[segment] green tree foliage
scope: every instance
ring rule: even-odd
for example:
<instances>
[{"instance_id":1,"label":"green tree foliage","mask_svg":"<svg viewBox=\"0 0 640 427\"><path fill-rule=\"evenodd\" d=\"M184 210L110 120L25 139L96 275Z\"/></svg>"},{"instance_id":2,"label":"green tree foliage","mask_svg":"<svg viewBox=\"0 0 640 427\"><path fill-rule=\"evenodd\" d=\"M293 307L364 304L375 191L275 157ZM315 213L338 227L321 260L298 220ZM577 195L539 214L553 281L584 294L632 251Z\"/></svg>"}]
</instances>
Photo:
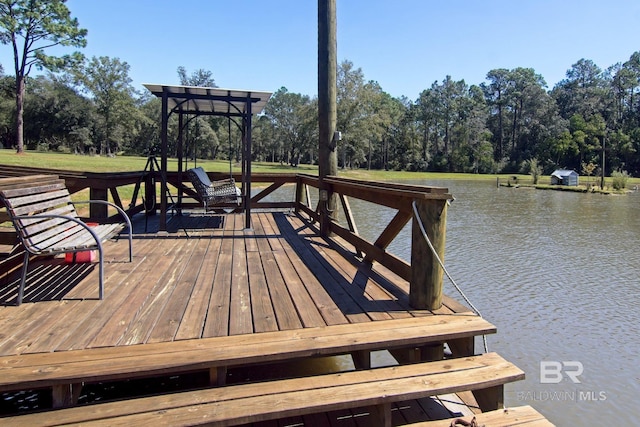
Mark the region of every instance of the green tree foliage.
<instances>
[{"instance_id":1,"label":"green tree foliage","mask_svg":"<svg viewBox=\"0 0 640 427\"><path fill-rule=\"evenodd\" d=\"M47 76L40 76L33 80L27 89L25 104L25 143L27 147L33 149L80 153L86 153L93 145L91 138L92 125L95 121L95 110L90 100L83 97L62 79L51 74Z\"/></svg>"},{"instance_id":2,"label":"green tree foliage","mask_svg":"<svg viewBox=\"0 0 640 427\"><path fill-rule=\"evenodd\" d=\"M453 81L449 75L441 83L434 82L429 89L422 92L416 103L417 117L421 135L421 148L424 158L428 153L432 163L431 169L444 171L487 172L492 170L493 161L488 155L490 133L486 126L489 110L481 89L477 86L469 86L463 81Z\"/></svg>"},{"instance_id":3,"label":"green tree foliage","mask_svg":"<svg viewBox=\"0 0 640 427\"><path fill-rule=\"evenodd\" d=\"M366 160L368 169L376 168L379 169L387 168L388 154L389 143L396 129L396 125L402 116L404 109L401 103L382 90L378 84L371 82L371 88L373 91L372 95L375 99L373 101L373 113L371 119L371 127L366 135L367 139L367 151Z\"/></svg>"},{"instance_id":4,"label":"green tree foliage","mask_svg":"<svg viewBox=\"0 0 640 427\"><path fill-rule=\"evenodd\" d=\"M218 87L215 82L212 72L204 69L199 69L195 71L189 76L185 67L179 65L177 71L181 85L190 86L194 86L216 88Z\"/></svg>"},{"instance_id":5,"label":"green tree foliage","mask_svg":"<svg viewBox=\"0 0 640 427\"><path fill-rule=\"evenodd\" d=\"M549 91L543 77L530 68L496 69L488 71L485 82L475 86L448 77L434 82L414 100L407 97L392 97L375 81L365 79L363 71L349 61L343 61L338 68L337 128L343 135L338 144L339 165L344 168L369 168L421 171L444 171L477 173L514 172L534 173L535 177L558 168L584 170L583 165L606 165L605 175L622 170L640 176L640 52L635 52L628 59L603 70L590 60L580 59L568 70L565 78ZM160 101L146 93L138 94L131 88L127 63L101 56L84 63L72 76L50 74L33 79L24 98L24 142L31 148L82 153L90 152L156 155L159 151ZM282 88L273 94L262 115L253 120L253 159L286 162L292 165L317 162L317 99ZM183 138L186 158L239 159L242 136L237 123L214 117L187 117L179 130L177 115L169 115L169 153L176 156L179 137ZM16 81L0 72L0 139L6 147L15 143L15 101ZM211 72L201 69L189 74L184 67L178 67L180 84L213 87L216 83ZM591 170L587 175L602 175L602 170Z\"/></svg>"},{"instance_id":6,"label":"green tree foliage","mask_svg":"<svg viewBox=\"0 0 640 427\"><path fill-rule=\"evenodd\" d=\"M365 81L364 74L360 68L355 68L351 61L343 61L338 67L337 94L337 129L342 132L342 140L338 144L339 164L342 168L356 168L366 166L370 168L374 162L381 167L389 168L388 160L390 149L398 149L405 154L406 160L400 163L414 162L418 156L413 152L417 144L417 134L413 128L415 124L408 121L406 115L413 113L405 111L407 107L403 106L403 101L394 100L374 81ZM409 142L411 148L409 154L393 140L399 138Z\"/></svg>"},{"instance_id":7,"label":"green tree foliage","mask_svg":"<svg viewBox=\"0 0 640 427\"><path fill-rule=\"evenodd\" d=\"M15 128L14 124L15 96L15 78L5 75L1 63L0 65L0 146L8 148L15 144Z\"/></svg>"},{"instance_id":8,"label":"green tree foliage","mask_svg":"<svg viewBox=\"0 0 640 427\"><path fill-rule=\"evenodd\" d=\"M513 172L519 169L519 165L524 161L533 157L539 157L543 159L548 156L548 151L550 143L559 137L564 129L563 123L558 113L557 107L554 101L545 90L546 84L543 78L530 68L517 68L512 70L498 69L490 71L486 76L490 83L482 86L491 112L488 125L493 137L496 161L502 162L506 170Z\"/></svg>"},{"instance_id":9,"label":"green tree foliage","mask_svg":"<svg viewBox=\"0 0 640 427\"><path fill-rule=\"evenodd\" d=\"M532 176L533 184L538 184L539 179L543 172L542 168L539 164L537 158L530 158L525 163L525 172Z\"/></svg>"},{"instance_id":10,"label":"green tree foliage","mask_svg":"<svg viewBox=\"0 0 640 427\"><path fill-rule=\"evenodd\" d=\"M317 157L317 102L312 101L308 96L289 92L286 87L282 87L273 94L265 109L265 115L270 121L272 128L272 136L275 144L271 147L272 159L278 158L282 162L287 162L293 166L297 165L305 154L309 156L309 163L313 163L313 159Z\"/></svg>"},{"instance_id":11,"label":"green tree foliage","mask_svg":"<svg viewBox=\"0 0 640 427\"><path fill-rule=\"evenodd\" d=\"M160 132L161 123L160 118L161 104L161 100L154 96L149 96L138 99L136 103L138 112L135 123L135 132L132 132L130 141L123 149L124 154L151 156L159 155L161 151Z\"/></svg>"},{"instance_id":12,"label":"green tree foliage","mask_svg":"<svg viewBox=\"0 0 640 427\"><path fill-rule=\"evenodd\" d=\"M625 189L628 181L629 177L628 173L625 171L619 172L621 171L614 171L612 174L612 185L615 190L621 190Z\"/></svg>"},{"instance_id":13,"label":"green tree foliage","mask_svg":"<svg viewBox=\"0 0 640 427\"><path fill-rule=\"evenodd\" d=\"M129 65L117 58L101 57L93 57L74 71L74 77L84 90L90 94L95 104L98 119L94 131L97 139L100 155L113 155L125 147L127 141L131 139L131 130L135 128L135 120L139 114L135 104L134 92L129 75Z\"/></svg>"},{"instance_id":14,"label":"green tree foliage","mask_svg":"<svg viewBox=\"0 0 640 427\"><path fill-rule=\"evenodd\" d=\"M227 140L240 138L229 126L225 126L226 119L211 117L207 118L195 116L187 119L187 121L184 125L183 141L184 141L185 156L192 159L201 158L215 159L219 153L220 145L220 138L224 132ZM217 86L213 77L213 73L209 70L199 69L188 75L185 67L179 66L177 71L181 85L216 88ZM231 158L234 147L233 143L230 150L227 155Z\"/></svg>"},{"instance_id":15,"label":"green tree foliage","mask_svg":"<svg viewBox=\"0 0 640 427\"><path fill-rule=\"evenodd\" d=\"M338 65L337 78L337 129L342 132L342 139L338 147L338 163L343 169L364 162L364 154L365 138L362 132L366 126L364 122L367 118L368 112L367 97L364 74L360 68L354 68L354 64L349 61L344 61Z\"/></svg>"},{"instance_id":16,"label":"green tree foliage","mask_svg":"<svg viewBox=\"0 0 640 427\"><path fill-rule=\"evenodd\" d=\"M70 67L82 61L82 56L78 51L72 54L60 56L51 56L46 54L45 50L58 46L85 47L87 30L79 28L78 20L70 17L70 12L65 4L67 0L0 0L0 42L11 45L14 57L16 113L15 142L18 154L22 152L24 147L23 127L24 99L26 79L33 67L57 71Z\"/></svg>"}]
</instances>

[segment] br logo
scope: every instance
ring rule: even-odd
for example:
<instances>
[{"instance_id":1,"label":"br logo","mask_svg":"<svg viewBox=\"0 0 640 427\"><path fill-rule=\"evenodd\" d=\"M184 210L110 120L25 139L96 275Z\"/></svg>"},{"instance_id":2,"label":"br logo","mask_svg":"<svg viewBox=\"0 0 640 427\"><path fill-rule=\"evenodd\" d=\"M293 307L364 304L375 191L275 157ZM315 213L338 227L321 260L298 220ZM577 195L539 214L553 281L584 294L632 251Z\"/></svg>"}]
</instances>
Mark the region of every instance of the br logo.
<instances>
[{"instance_id":1,"label":"br logo","mask_svg":"<svg viewBox=\"0 0 640 427\"><path fill-rule=\"evenodd\" d=\"M581 383L578 377L583 373L584 369L583 364L578 361L540 361L540 382L544 384L556 384L561 382L564 376L568 377L573 383Z\"/></svg>"}]
</instances>

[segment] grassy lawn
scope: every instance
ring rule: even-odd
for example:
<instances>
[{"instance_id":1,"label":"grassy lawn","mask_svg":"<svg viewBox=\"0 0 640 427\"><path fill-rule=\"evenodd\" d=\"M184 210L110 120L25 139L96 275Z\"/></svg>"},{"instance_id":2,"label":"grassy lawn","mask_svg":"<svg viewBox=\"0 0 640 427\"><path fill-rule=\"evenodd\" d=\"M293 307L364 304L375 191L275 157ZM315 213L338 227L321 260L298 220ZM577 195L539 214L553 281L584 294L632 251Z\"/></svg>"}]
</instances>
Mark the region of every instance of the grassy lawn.
<instances>
[{"instance_id":1,"label":"grassy lawn","mask_svg":"<svg viewBox=\"0 0 640 427\"><path fill-rule=\"evenodd\" d=\"M107 157L28 151L21 155L17 155L14 150L4 149L0 151L0 164L10 166L37 167L88 172L114 172L137 171L143 170L147 161L146 157L125 156ZM411 180L432 179L491 180L495 182L497 175L461 174L420 172L390 171L358 169L359 170L339 170L338 174L342 176L366 180ZM285 164L265 162L252 162L252 171L269 173L304 173L318 175L318 166L305 164L294 167ZM219 160L198 160L196 164L211 172L226 172L230 169L228 161ZM169 159L169 170L177 170L177 159ZM241 172L240 164L233 163L233 172ZM194 167L194 162L190 161L187 167Z\"/></svg>"},{"instance_id":2,"label":"grassy lawn","mask_svg":"<svg viewBox=\"0 0 640 427\"><path fill-rule=\"evenodd\" d=\"M146 157L125 156L107 157L52 153L29 151L22 155L17 155L13 149L1 149L0 154L0 164L31 167L37 167L77 171L112 172L139 171L143 170L147 161ZM338 175L358 179L373 181L434 180L483 180L495 182L497 178L505 182L514 175L520 180L526 181L531 179L529 175L498 174L476 174L421 172L390 171L358 169L356 170L338 170ZM289 173L304 173L317 175L319 169L314 165L301 165L294 167L278 163L260 162L252 162L252 172ZM211 172L227 172L229 168L229 161L215 160L198 160L196 164ZM169 159L169 170L177 170L177 159ZM630 178L627 186L640 185L640 178ZM233 164L233 171L239 173L241 169L240 164ZM194 167L194 162L190 161L187 167ZM609 186L611 177L606 180Z\"/></svg>"}]
</instances>

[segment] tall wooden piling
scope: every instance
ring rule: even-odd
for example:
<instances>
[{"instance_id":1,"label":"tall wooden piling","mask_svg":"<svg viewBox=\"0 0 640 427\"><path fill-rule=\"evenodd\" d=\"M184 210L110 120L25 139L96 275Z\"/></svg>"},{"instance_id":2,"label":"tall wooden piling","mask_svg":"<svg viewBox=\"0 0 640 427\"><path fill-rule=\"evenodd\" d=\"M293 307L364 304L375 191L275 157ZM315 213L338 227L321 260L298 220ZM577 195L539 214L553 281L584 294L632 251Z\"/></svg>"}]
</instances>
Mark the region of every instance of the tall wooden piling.
<instances>
[{"instance_id":1,"label":"tall wooden piling","mask_svg":"<svg viewBox=\"0 0 640 427\"><path fill-rule=\"evenodd\" d=\"M337 175L337 154L336 150L337 142L335 137L337 116L336 102L337 94L337 54L336 21L336 0L318 0L318 109L319 135L320 223L321 234L325 236L329 234L331 219L336 217L337 200L335 196L331 194L331 189L324 182L325 176Z\"/></svg>"},{"instance_id":2,"label":"tall wooden piling","mask_svg":"<svg viewBox=\"0 0 640 427\"><path fill-rule=\"evenodd\" d=\"M424 238L418 220L422 223L427 235L440 259L444 262L446 232L447 200L416 200L416 206L419 218L414 215L412 227L411 276L409 301L412 307L416 309L424 309L433 310L438 309L442 306L443 283L443 270L433 252Z\"/></svg>"}]
</instances>

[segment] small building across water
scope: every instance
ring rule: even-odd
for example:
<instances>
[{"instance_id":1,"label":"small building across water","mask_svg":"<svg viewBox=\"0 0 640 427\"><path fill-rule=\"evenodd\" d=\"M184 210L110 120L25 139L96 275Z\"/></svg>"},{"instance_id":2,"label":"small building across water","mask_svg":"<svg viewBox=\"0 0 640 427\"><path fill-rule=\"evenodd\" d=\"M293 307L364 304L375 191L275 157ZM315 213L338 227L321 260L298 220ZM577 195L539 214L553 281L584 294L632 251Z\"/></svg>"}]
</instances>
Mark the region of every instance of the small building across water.
<instances>
[{"instance_id":1,"label":"small building across water","mask_svg":"<svg viewBox=\"0 0 640 427\"><path fill-rule=\"evenodd\" d=\"M554 171L551 175L551 184L554 185L577 186L579 181L579 177L578 173L572 170L566 170L561 169Z\"/></svg>"}]
</instances>

